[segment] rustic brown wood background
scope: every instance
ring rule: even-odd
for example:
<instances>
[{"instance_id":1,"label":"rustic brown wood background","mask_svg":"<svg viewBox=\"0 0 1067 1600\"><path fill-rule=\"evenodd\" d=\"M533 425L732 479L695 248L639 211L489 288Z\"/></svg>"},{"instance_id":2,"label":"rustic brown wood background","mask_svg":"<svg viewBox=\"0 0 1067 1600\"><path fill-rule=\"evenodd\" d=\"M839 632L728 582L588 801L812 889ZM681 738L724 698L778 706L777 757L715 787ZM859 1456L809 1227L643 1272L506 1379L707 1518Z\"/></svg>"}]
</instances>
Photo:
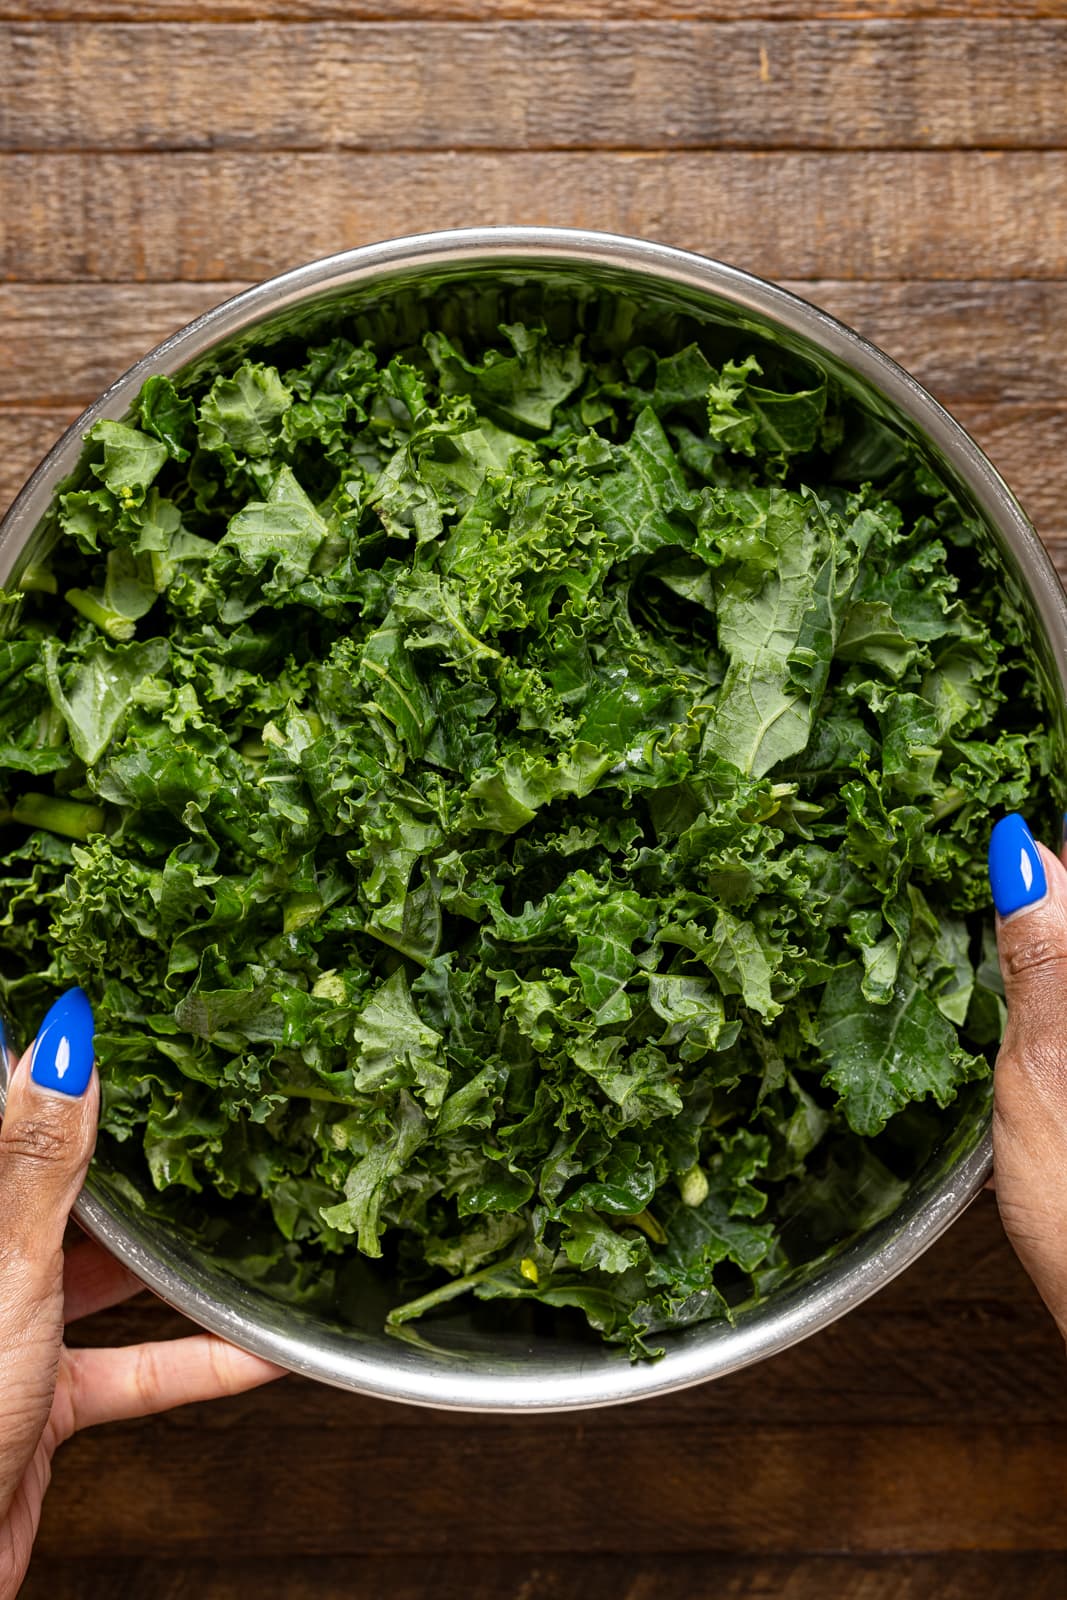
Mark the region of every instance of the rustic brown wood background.
<instances>
[{"instance_id":1,"label":"rustic brown wood background","mask_svg":"<svg viewBox=\"0 0 1067 1600\"><path fill-rule=\"evenodd\" d=\"M251 281L321 254L402 232L470 223L551 222L630 231L723 257L795 286L871 336L918 375L974 433L1024 499L1061 567L1067 559L1067 0L207 0L0 0L0 508L67 422L137 355L187 319ZM61 1452L26 1595L44 1600L311 1600L704 1600L926 1600L1042 1600L1067 1593L1067 1364L1052 1327L1002 1238L988 1196L914 1270L850 1319L777 1360L718 1384L621 1411L514 1421L441 1415L350 1397L292 1379L248 1397L82 1435ZM144 1299L97 1319L89 1338L108 1343L179 1331L181 1320Z\"/></svg>"}]
</instances>

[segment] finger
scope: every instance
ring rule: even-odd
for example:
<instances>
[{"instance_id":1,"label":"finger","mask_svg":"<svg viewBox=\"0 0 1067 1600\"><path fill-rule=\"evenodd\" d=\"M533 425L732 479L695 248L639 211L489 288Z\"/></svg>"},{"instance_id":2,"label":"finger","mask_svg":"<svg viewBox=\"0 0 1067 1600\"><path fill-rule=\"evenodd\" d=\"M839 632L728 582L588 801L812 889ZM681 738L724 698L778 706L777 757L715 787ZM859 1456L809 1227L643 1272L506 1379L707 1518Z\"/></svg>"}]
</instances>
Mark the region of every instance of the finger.
<instances>
[{"instance_id":1,"label":"finger","mask_svg":"<svg viewBox=\"0 0 1067 1600\"><path fill-rule=\"evenodd\" d=\"M1009 1016L995 1074L994 1147L997 1199L1009 1237L1062 1330L1067 1337L1067 866L1052 852L1034 842L1021 817L998 822L990 848L990 872L998 914L998 942Z\"/></svg>"},{"instance_id":2,"label":"finger","mask_svg":"<svg viewBox=\"0 0 1067 1600\"><path fill-rule=\"evenodd\" d=\"M1051 1096L1056 1106L1067 1098L1067 949L1067 867L1050 851L1033 840L1021 819L1005 818L994 831L990 863L996 850L1008 855L1013 881L1003 863L990 869L998 911L997 938L1009 1016L1005 1042L1025 1051L1027 1069L1035 1091Z\"/></svg>"},{"instance_id":3,"label":"finger","mask_svg":"<svg viewBox=\"0 0 1067 1600\"><path fill-rule=\"evenodd\" d=\"M144 1288L143 1284L103 1247L94 1241L87 1239L75 1245L65 1253L63 1277L64 1321L68 1324L124 1301Z\"/></svg>"},{"instance_id":4,"label":"finger","mask_svg":"<svg viewBox=\"0 0 1067 1600\"><path fill-rule=\"evenodd\" d=\"M119 1349L64 1349L63 1373L70 1404L69 1424L70 1432L110 1421L140 1417L187 1404L240 1393L285 1375L282 1368L241 1350L214 1335L202 1334L174 1340L149 1342Z\"/></svg>"},{"instance_id":5,"label":"finger","mask_svg":"<svg viewBox=\"0 0 1067 1600\"><path fill-rule=\"evenodd\" d=\"M0 1133L0 1241L21 1255L42 1261L60 1247L69 1212L81 1187L95 1143L99 1094L93 1066L93 1022L88 1000L79 988L67 992L48 1012L31 1049L22 1057L11 1075Z\"/></svg>"},{"instance_id":6,"label":"finger","mask_svg":"<svg viewBox=\"0 0 1067 1600\"><path fill-rule=\"evenodd\" d=\"M1 1518L47 1423L58 1366L63 1326L63 1235L71 1206L81 1186L94 1145L98 1111L98 1087L92 1061L92 1020L87 1000L78 989L63 997L46 1016L34 1044L11 1071L0 1135L0 1266L3 1288L0 1303L0 1513Z\"/></svg>"}]
</instances>

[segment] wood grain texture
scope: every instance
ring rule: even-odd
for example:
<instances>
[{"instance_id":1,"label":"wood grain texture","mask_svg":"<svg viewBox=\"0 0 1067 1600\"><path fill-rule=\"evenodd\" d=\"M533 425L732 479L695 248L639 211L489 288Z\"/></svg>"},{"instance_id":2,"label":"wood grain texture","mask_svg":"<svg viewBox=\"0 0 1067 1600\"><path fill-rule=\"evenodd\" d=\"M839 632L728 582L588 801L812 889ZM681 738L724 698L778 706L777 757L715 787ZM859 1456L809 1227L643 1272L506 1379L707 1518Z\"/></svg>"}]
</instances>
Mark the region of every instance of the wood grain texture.
<instances>
[{"instance_id":1,"label":"wood grain texture","mask_svg":"<svg viewBox=\"0 0 1067 1600\"><path fill-rule=\"evenodd\" d=\"M769 1425L707 1424L692 1417L681 1397L668 1417L622 1435L609 1419L470 1419L463 1430L442 1428L430 1413L408 1428L396 1429L384 1403L378 1423L326 1434L319 1426L287 1426L288 1381L273 1388L274 1414L244 1420L230 1433L184 1427L170 1415L142 1424L89 1432L77 1442L77 1475L61 1459L54 1474L54 1512L39 1538L41 1554L99 1560L119 1548L128 1556L151 1557L162 1549L200 1559L332 1554L535 1554L714 1551L779 1554L797 1550L913 1553L997 1549L1062 1550L1067 1543L1067 1436L1062 1426L948 1425L934 1414L924 1425L883 1424L859 1429L837 1419L798 1429ZM235 1450L242 1456L240 1503L223 1487L233 1479ZM107 1509L106 1523L77 1509L86 1494ZM298 1494L286 1481L295 1466L301 1475Z\"/></svg>"},{"instance_id":2,"label":"wood grain texture","mask_svg":"<svg viewBox=\"0 0 1067 1600\"><path fill-rule=\"evenodd\" d=\"M811 1557L734 1558L702 1553L697 1556L531 1556L397 1558L365 1557L288 1558L232 1564L226 1561L109 1560L93 1564L47 1559L36 1563L20 1600L145 1600L250 1600L398 1600L566 1600L857 1600L1061 1600L1067 1580L1067 1558L1060 1553L885 1558Z\"/></svg>"},{"instance_id":3,"label":"wood grain texture","mask_svg":"<svg viewBox=\"0 0 1067 1600\"><path fill-rule=\"evenodd\" d=\"M688 245L782 280L880 343L951 408L1012 482L1067 575L1067 245L1067 0L0 0L0 510L64 426L141 352L206 308L274 270L372 239L439 226L520 221L604 227ZM60 1452L26 1600L670 1600L1058 1600L1067 1589L1067 1383L1061 1342L1005 1241L988 1194L915 1267L846 1319L773 1361L662 1401L594 1414L514 1420L425 1413L292 1380L221 1403L79 1436ZM189 1325L145 1295L78 1328L90 1344L179 1335Z\"/></svg>"},{"instance_id":4,"label":"wood grain texture","mask_svg":"<svg viewBox=\"0 0 1067 1600\"><path fill-rule=\"evenodd\" d=\"M321 20L362 21L455 20L494 23L547 19L612 21L733 20L756 22L779 20L930 19L947 18L965 20L990 17L1007 20L1067 18L1067 0L204 0L35 0L0 0L0 20L130 20L143 23L173 20Z\"/></svg>"},{"instance_id":5,"label":"wood grain texture","mask_svg":"<svg viewBox=\"0 0 1067 1600\"><path fill-rule=\"evenodd\" d=\"M460 23L163 25L0 24L0 59L7 57L9 91L0 104L0 149L353 149L490 149L1061 147L1067 140L1067 22L1033 21L1006 28L999 22L864 22L767 24L674 21L658 23L519 22L505 29Z\"/></svg>"},{"instance_id":6,"label":"wood grain texture","mask_svg":"<svg viewBox=\"0 0 1067 1600\"><path fill-rule=\"evenodd\" d=\"M258 278L359 243L430 229L511 222L593 228L642 235L721 257L772 278L1057 279L1067 277L1067 162L1059 152L503 153L311 154L259 151L244 153L14 155L0 164L0 216L19 220L0 237L0 279L44 282Z\"/></svg>"},{"instance_id":7,"label":"wood grain texture","mask_svg":"<svg viewBox=\"0 0 1067 1600\"><path fill-rule=\"evenodd\" d=\"M953 407L954 415L990 457L1021 502L1062 571L1067 554L1067 407L1000 407L962 402Z\"/></svg>"}]
</instances>

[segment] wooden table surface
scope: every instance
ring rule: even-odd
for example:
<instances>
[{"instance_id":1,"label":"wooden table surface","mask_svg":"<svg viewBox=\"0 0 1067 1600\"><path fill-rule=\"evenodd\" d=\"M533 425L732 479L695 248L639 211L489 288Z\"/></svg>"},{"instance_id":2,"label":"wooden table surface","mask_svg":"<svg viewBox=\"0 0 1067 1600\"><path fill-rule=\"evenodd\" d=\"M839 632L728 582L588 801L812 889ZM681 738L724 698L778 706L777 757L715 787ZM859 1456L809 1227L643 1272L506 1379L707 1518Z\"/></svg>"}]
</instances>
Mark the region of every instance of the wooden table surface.
<instances>
[{"instance_id":1,"label":"wooden table surface","mask_svg":"<svg viewBox=\"0 0 1067 1600\"><path fill-rule=\"evenodd\" d=\"M325 253L409 231L470 223L557 223L629 231L719 256L789 284L857 326L910 368L970 428L1020 494L1064 571L1067 549L1067 0L209 0L0 0L0 508L64 425L141 351L248 282ZM442 1415L351 1397L293 1379L244 1398L81 1435L60 1454L26 1596L62 1600L385 1597L389 1600L696 1600L700 1597L1038 1600L1067 1593L1067 1363L1051 1325L1002 1238L991 1198L987 1197L904 1278L844 1322L769 1364L671 1399L590 1415L508 1420ZM143 1298L97 1320L87 1337L110 1343L179 1331L182 1320Z\"/></svg>"}]
</instances>

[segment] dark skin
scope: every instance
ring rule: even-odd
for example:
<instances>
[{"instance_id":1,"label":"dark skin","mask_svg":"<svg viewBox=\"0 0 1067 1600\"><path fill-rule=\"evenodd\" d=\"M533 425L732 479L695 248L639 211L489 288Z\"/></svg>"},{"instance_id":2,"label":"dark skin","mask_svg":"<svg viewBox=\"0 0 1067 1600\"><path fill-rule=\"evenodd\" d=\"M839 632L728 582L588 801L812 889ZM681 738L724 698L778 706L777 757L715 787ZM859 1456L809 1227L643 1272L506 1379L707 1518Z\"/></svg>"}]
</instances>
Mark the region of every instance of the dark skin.
<instances>
[{"instance_id":1,"label":"dark skin","mask_svg":"<svg viewBox=\"0 0 1067 1600\"><path fill-rule=\"evenodd\" d=\"M208 1334L117 1349L69 1349L64 1342L64 1325L127 1298L142 1286L106 1252L88 1239L64 1254L63 1241L70 1210L82 1185L95 1142L99 1107L99 1084L95 1070L86 1093L75 1098L42 1089L30 1080L28 1051L11 1072L0 1139L0 1600L14 1600L28 1565L56 1449L77 1430L97 1423L146 1415L188 1403L240 1392L282 1375L279 1369Z\"/></svg>"},{"instance_id":2,"label":"dark skin","mask_svg":"<svg viewBox=\"0 0 1067 1600\"><path fill-rule=\"evenodd\" d=\"M63 1236L71 1207L81 1187L95 1141L100 1092L95 1072L86 1094L76 1099L42 1090L29 1080L29 1051L12 1071L0 1145L0 1600L14 1600L27 1569L55 1450L78 1428L238 1392L278 1377L280 1370L209 1335L115 1350L70 1350L64 1343L64 1324L120 1301L140 1287L119 1264L88 1240L64 1255ZM1042 900L998 921L998 939L1008 1005L1008 1026L996 1067L994 1125L996 1195L1006 1233L1067 1341L1067 968L1067 849L1060 858L1041 845L1049 889Z\"/></svg>"},{"instance_id":3,"label":"dark skin","mask_svg":"<svg viewBox=\"0 0 1067 1600\"><path fill-rule=\"evenodd\" d=\"M1067 1338L1067 1015L1067 849L1058 857L1040 845L1049 888L1043 900L998 920L998 941L1009 1013L1007 1030L997 1063L994 1120L994 1167L997 1199L1007 1235L1056 1322L1063 1338Z\"/></svg>"}]
</instances>

